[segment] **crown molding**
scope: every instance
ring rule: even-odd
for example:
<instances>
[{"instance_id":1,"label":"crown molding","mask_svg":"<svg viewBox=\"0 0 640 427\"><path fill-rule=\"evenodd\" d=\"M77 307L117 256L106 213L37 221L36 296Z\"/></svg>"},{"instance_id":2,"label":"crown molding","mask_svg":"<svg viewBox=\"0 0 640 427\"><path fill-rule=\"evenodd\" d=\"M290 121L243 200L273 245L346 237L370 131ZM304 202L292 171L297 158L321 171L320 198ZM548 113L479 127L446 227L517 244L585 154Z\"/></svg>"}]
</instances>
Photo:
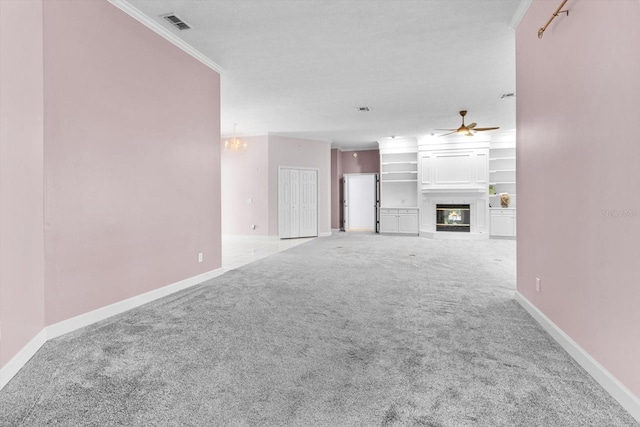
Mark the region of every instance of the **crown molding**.
<instances>
[{"instance_id":1,"label":"crown molding","mask_svg":"<svg viewBox=\"0 0 640 427\"><path fill-rule=\"evenodd\" d=\"M107 1L138 21L197 60L220 74L224 74L224 69L205 55L178 37L170 30L154 20L133 6L125 0L109 0Z\"/></svg>"},{"instance_id":2,"label":"crown molding","mask_svg":"<svg viewBox=\"0 0 640 427\"><path fill-rule=\"evenodd\" d=\"M531 4L533 0L520 0L520 3L511 20L509 24L510 29L515 30L526 13Z\"/></svg>"}]
</instances>

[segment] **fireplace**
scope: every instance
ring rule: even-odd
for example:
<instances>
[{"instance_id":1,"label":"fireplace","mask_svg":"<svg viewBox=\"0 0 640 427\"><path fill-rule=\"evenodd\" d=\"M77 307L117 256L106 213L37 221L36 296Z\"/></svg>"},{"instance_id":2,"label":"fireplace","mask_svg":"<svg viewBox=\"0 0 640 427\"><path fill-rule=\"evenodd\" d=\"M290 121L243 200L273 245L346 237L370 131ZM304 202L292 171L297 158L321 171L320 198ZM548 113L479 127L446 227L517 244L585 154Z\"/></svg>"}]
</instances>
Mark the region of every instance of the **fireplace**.
<instances>
[{"instance_id":1,"label":"fireplace","mask_svg":"<svg viewBox=\"0 0 640 427\"><path fill-rule=\"evenodd\" d=\"M470 204L436 204L436 231L461 232L470 232Z\"/></svg>"}]
</instances>

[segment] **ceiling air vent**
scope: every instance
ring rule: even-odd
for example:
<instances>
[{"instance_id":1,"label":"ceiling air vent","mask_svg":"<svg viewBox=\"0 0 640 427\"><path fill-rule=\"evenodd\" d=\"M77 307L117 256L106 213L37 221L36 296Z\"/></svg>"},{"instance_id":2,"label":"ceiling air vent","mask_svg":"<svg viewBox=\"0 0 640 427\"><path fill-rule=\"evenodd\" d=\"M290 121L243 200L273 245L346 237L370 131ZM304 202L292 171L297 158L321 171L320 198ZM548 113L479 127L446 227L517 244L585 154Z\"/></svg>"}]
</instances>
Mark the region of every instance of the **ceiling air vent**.
<instances>
[{"instance_id":1,"label":"ceiling air vent","mask_svg":"<svg viewBox=\"0 0 640 427\"><path fill-rule=\"evenodd\" d=\"M176 15L172 13L160 16L169 22L177 28L182 31L183 30L191 29L192 27Z\"/></svg>"},{"instance_id":2,"label":"ceiling air vent","mask_svg":"<svg viewBox=\"0 0 640 427\"><path fill-rule=\"evenodd\" d=\"M370 111L370 108L368 107L357 107L356 110L360 112L366 112Z\"/></svg>"},{"instance_id":3,"label":"ceiling air vent","mask_svg":"<svg viewBox=\"0 0 640 427\"><path fill-rule=\"evenodd\" d=\"M505 93L501 95L500 95L499 99L501 100L515 97L515 93L511 92L513 93Z\"/></svg>"}]
</instances>

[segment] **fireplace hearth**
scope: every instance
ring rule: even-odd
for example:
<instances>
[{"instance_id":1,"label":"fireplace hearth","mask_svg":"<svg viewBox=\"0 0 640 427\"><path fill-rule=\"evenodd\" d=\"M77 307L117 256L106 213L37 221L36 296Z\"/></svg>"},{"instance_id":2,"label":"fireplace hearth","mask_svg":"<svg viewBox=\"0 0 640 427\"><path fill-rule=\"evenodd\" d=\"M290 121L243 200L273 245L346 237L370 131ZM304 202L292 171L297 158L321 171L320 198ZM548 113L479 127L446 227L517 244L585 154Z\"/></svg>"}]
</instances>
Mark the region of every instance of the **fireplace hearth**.
<instances>
[{"instance_id":1,"label":"fireplace hearth","mask_svg":"<svg viewBox=\"0 0 640 427\"><path fill-rule=\"evenodd\" d=\"M470 232L470 204L436 204L436 231L455 232Z\"/></svg>"}]
</instances>

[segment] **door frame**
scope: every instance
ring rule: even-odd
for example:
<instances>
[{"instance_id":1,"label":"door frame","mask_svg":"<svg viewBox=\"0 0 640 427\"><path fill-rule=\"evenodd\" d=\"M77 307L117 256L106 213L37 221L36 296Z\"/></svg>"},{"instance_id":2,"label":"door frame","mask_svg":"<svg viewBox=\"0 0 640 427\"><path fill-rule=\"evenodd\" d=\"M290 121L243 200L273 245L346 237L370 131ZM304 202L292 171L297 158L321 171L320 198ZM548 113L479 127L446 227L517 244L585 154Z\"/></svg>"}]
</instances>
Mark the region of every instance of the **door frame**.
<instances>
[{"instance_id":1,"label":"door frame","mask_svg":"<svg viewBox=\"0 0 640 427\"><path fill-rule=\"evenodd\" d=\"M374 210L374 228L373 232L379 233L380 227L380 218L379 214L380 202L380 178L379 173L349 173L343 174L342 181L342 224L341 231L349 231L349 202L348 179L349 176L365 176L374 175L374 204L372 207Z\"/></svg>"}]
</instances>

